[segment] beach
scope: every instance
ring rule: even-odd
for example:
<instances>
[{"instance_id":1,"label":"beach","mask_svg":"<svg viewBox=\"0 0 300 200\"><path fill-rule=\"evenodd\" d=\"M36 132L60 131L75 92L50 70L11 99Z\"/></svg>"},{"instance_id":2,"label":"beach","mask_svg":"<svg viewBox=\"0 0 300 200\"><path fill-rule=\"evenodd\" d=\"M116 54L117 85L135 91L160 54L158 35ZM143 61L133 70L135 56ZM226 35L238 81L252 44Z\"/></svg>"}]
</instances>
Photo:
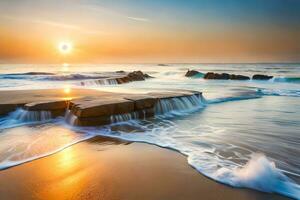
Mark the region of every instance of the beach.
<instances>
[{"instance_id":1,"label":"beach","mask_svg":"<svg viewBox=\"0 0 300 200\"><path fill-rule=\"evenodd\" d=\"M72 146L56 154L46 157L8 169L0 171L0 178L1 182L0 193L0 199L102 199L111 200L126 199L130 200L149 199L163 200L168 199L180 200L187 199L241 199L250 200L254 199L263 200L269 199L276 200L288 199L281 196L263 193L247 189L235 189L213 181L203 176L186 163L186 157L177 152L151 145L142 143L133 143L120 140L101 137L96 137Z\"/></svg>"},{"instance_id":2,"label":"beach","mask_svg":"<svg viewBox=\"0 0 300 200\"><path fill-rule=\"evenodd\" d=\"M299 195L299 113L299 80L292 75L299 72L299 65L289 65L289 71L282 73L287 65L281 64L271 65L267 64L255 65L242 64L230 65L191 65L176 64L160 66L154 64L136 65L127 65L94 66L74 65L69 72L60 72L60 66L52 66L41 71L28 71L27 67L12 66L12 69L2 69L0 76L0 199L168 199L280 199L291 198L298 199Z\"/></svg>"}]
</instances>

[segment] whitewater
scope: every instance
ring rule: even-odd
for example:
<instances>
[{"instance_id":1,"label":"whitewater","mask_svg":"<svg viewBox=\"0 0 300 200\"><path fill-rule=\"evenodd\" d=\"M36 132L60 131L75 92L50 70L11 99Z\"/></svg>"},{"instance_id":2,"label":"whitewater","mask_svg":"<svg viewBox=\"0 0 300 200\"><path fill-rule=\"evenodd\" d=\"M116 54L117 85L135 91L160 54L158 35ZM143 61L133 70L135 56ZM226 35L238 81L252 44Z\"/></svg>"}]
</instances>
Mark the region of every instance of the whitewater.
<instances>
[{"instance_id":1,"label":"whitewater","mask_svg":"<svg viewBox=\"0 0 300 200\"><path fill-rule=\"evenodd\" d=\"M82 88L113 92L142 93L161 91L192 90L203 92L203 97L199 98L194 97L173 100L174 102L161 102L156 108L156 117L137 121L133 115L113 116L111 125L99 127L88 127L82 128L71 125L65 117L52 118L50 112L32 113L19 109L0 119L0 169L4 169L50 155L77 143L99 135L120 138L124 140L147 143L174 150L186 156L189 164L202 174L216 181L238 188L249 188L265 192L276 193L296 199L300 199L300 93L300 64L169 64L165 66L154 64L76 65L0 65L0 90L44 89L49 88ZM250 76L254 74L263 74L275 76L270 80L266 81L248 80L244 81L230 80L205 80L202 75L190 78L184 76L188 69L194 69L203 73L210 72L240 74ZM100 82L94 81L100 78L110 77L116 71L126 71L141 70L156 78L119 85L113 82ZM131 126L130 132L115 129L116 126ZM81 81L89 83L82 86Z\"/></svg>"}]
</instances>

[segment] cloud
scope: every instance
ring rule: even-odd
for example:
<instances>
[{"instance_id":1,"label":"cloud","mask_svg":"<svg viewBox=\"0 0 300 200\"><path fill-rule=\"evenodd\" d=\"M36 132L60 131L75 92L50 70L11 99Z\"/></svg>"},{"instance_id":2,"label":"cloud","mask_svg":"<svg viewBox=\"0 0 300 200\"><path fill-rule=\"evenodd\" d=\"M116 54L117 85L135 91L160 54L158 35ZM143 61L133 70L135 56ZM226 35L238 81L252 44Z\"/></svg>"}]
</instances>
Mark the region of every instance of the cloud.
<instances>
[{"instance_id":1,"label":"cloud","mask_svg":"<svg viewBox=\"0 0 300 200\"><path fill-rule=\"evenodd\" d=\"M133 17L127 16L127 18L135 21L148 22L150 22L150 20L146 18Z\"/></svg>"},{"instance_id":2,"label":"cloud","mask_svg":"<svg viewBox=\"0 0 300 200\"><path fill-rule=\"evenodd\" d=\"M61 28L65 29L79 31L88 34L104 34L106 33L100 30L90 29L86 28L76 25L63 23L55 21L38 19L22 18L10 16L5 15L0 17L10 20L18 21L28 23L39 24L54 27Z\"/></svg>"},{"instance_id":3,"label":"cloud","mask_svg":"<svg viewBox=\"0 0 300 200\"><path fill-rule=\"evenodd\" d=\"M108 8L97 5L82 5L86 8L97 13L103 13L108 14L114 16L120 17L122 18L131 20L141 22L151 22L151 20L146 18L141 17L129 16L125 14L119 12Z\"/></svg>"}]
</instances>

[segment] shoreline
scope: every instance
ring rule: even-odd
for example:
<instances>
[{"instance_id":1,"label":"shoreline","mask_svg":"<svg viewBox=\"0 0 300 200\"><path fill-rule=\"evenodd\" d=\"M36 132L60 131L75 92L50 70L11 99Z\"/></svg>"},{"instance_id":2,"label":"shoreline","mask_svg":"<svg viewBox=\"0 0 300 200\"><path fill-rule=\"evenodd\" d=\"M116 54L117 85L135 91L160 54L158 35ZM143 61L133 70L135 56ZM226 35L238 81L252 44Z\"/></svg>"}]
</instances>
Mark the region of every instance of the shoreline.
<instances>
[{"instance_id":1,"label":"shoreline","mask_svg":"<svg viewBox=\"0 0 300 200\"><path fill-rule=\"evenodd\" d=\"M202 175L188 164L185 156L172 150L144 143L130 142L118 139L96 136L96 137L80 142L51 155L0 171L0 178L4 184L0 187L0 198L3 199L74 199L199 199L199 197L207 199L289 199L275 194L268 194L248 189L236 188L221 184L210 179Z\"/></svg>"}]
</instances>

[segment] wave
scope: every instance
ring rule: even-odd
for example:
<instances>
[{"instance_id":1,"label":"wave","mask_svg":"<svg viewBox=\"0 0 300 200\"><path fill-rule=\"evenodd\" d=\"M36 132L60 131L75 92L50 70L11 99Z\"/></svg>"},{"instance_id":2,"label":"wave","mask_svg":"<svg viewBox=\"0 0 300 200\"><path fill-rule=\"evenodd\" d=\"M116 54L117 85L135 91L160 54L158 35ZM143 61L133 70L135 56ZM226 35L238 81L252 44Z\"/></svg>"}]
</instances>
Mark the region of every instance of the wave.
<instances>
[{"instance_id":1,"label":"wave","mask_svg":"<svg viewBox=\"0 0 300 200\"><path fill-rule=\"evenodd\" d=\"M205 75L205 73L198 72L197 74L191 77L192 78L203 78Z\"/></svg>"},{"instance_id":2,"label":"wave","mask_svg":"<svg viewBox=\"0 0 300 200\"><path fill-rule=\"evenodd\" d=\"M103 79L108 77L109 76L99 75L92 75L78 74L74 74L60 75L51 73L41 72L27 72L29 73L11 74L4 74L0 75L0 79L18 79L22 80L23 79L37 80L44 81L42 80L49 81L59 81L78 80L97 79Z\"/></svg>"},{"instance_id":3,"label":"wave","mask_svg":"<svg viewBox=\"0 0 300 200\"><path fill-rule=\"evenodd\" d=\"M283 96L296 97L300 97L300 90L296 90L282 89L271 89L259 88L258 90L257 88L257 93L259 93L263 95L270 96Z\"/></svg>"},{"instance_id":4,"label":"wave","mask_svg":"<svg viewBox=\"0 0 300 200\"><path fill-rule=\"evenodd\" d=\"M299 199L300 193L300 186L284 174L281 170L276 167L275 163L268 160L267 157L262 154L253 154L250 160L244 165L240 166L233 162L215 157L209 145L205 144L198 149L186 146L182 143L175 140L171 137L164 135L158 135L162 132L169 133L175 130L169 127L154 127L148 134L144 132L143 133L135 132L136 134L121 133L123 132L116 133L112 131L106 131L98 134L98 135L120 139L133 142L139 142L156 145L160 147L167 148L178 152L186 156L189 164L202 174L218 182L238 188L248 188L269 193L276 193L287 196L292 198ZM137 126L138 122L128 122L129 125ZM145 125L140 126L145 130ZM167 123L172 124L169 120Z\"/></svg>"},{"instance_id":5,"label":"wave","mask_svg":"<svg viewBox=\"0 0 300 200\"><path fill-rule=\"evenodd\" d=\"M300 77L276 77L278 78L273 78L272 81L275 82L280 82L295 83L300 83Z\"/></svg>"},{"instance_id":6,"label":"wave","mask_svg":"<svg viewBox=\"0 0 300 200\"><path fill-rule=\"evenodd\" d=\"M0 163L0 170L3 170L20 165L31 161L35 160L52 155L61 151L71 146L76 144L87 140L94 137L93 135L86 135L85 137L74 141L70 143L68 143L58 148L53 150L46 153L38 154L40 155L33 156L20 160L15 161L10 160L6 160L6 161Z\"/></svg>"},{"instance_id":7,"label":"wave","mask_svg":"<svg viewBox=\"0 0 300 200\"><path fill-rule=\"evenodd\" d=\"M300 186L290 179L285 175L276 167L275 163L270 161L262 154L253 154L251 158L246 165L234 169L230 169L223 167L214 172L211 177L216 180L223 183L230 185L234 187L249 188L257 190L264 192L281 194L289 197L299 199L300 195ZM191 166L193 163L191 160ZM195 167L197 168L197 164Z\"/></svg>"},{"instance_id":8,"label":"wave","mask_svg":"<svg viewBox=\"0 0 300 200\"><path fill-rule=\"evenodd\" d=\"M236 94L234 94L230 96L221 97L213 99L204 99L204 102L207 104L212 104L228 102L234 101L247 100L252 99L261 98L262 94L260 92L256 91L248 91L246 92L240 92Z\"/></svg>"},{"instance_id":9,"label":"wave","mask_svg":"<svg viewBox=\"0 0 300 200\"><path fill-rule=\"evenodd\" d=\"M91 75L75 74L68 74L70 75L65 75L53 76L45 77L44 80L60 81L73 80L79 80L94 79L98 79L109 78L106 76L99 76Z\"/></svg>"},{"instance_id":10,"label":"wave","mask_svg":"<svg viewBox=\"0 0 300 200\"><path fill-rule=\"evenodd\" d=\"M56 75L55 73L45 72L28 72L24 73L18 73L4 74L1 75L5 76L28 76L26 75L30 76L29 75L33 76L38 75Z\"/></svg>"},{"instance_id":11,"label":"wave","mask_svg":"<svg viewBox=\"0 0 300 200\"><path fill-rule=\"evenodd\" d=\"M253 154L248 163L243 166L225 159L217 157L214 151L214 146L208 144L204 141L196 141L197 145L202 142L203 146L187 145L184 141L176 140L176 131L180 132L178 124L160 117L153 119L153 121L139 120L132 120L129 122L124 122L123 116L119 117L112 121L132 124L135 126L140 126L144 132L136 132L136 134L124 134L120 131L112 131L111 126L107 126L100 129L93 129L89 132L86 128L70 127L71 130L78 130L78 132L83 133L82 137L76 138L45 153L26 158L22 160L14 161L9 160L0 163L0 169L4 169L56 153L72 145L90 138L96 135L118 138L125 140L136 142L142 142L152 144L177 151L187 156L188 163L198 171L204 175L217 181L234 187L243 188L249 188L265 192L281 194L293 198L299 199L300 193L300 186L290 179L271 161L265 156L261 154ZM248 99L258 98L265 94L264 88L256 91L239 92L234 95L216 99L208 100L203 100L193 96L190 98L176 98L172 100L164 100L156 108L156 114L164 116L171 114L175 116L181 116L195 111L205 106L205 104L210 104ZM11 116L19 116L20 111ZM125 115L126 120L131 118ZM203 127L207 132L207 127ZM182 135L187 132L181 132ZM39 120L41 117L37 117Z\"/></svg>"}]
</instances>

